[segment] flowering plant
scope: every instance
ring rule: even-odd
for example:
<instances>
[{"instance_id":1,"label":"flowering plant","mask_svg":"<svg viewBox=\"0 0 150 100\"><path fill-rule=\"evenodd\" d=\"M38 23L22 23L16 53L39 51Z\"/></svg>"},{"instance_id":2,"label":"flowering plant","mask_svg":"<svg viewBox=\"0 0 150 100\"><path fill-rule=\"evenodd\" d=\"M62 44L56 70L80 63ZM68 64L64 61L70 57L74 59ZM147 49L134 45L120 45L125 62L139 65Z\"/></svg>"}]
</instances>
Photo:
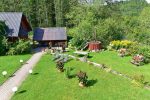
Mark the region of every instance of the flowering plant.
<instances>
[{"instance_id":1,"label":"flowering plant","mask_svg":"<svg viewBox=\"0 0 150 100\"><path fill-rule=\"evenodd\" d=\"M118 50L119 56L124 57L127 53L127 49L123 48L122 48Z\"/></svg>"},{"instance_id":2,"label":"flowering plant","mask_svg":"<svg viewBox=\"0 0 150 100\"><path fill-rule=\"evenodd\" d=\"M136 65L139 66L143 64L144 62L144 56L139 54L135 55L132 59L131 63Z\"/></svg>"},{"instance_id":3,"label":"flowering plant","mask_svg":"<svg viewBox=\"0 0 150 100\"><path fill-rule=\"evenodd\" d=\"M56 64L56 68L59 70L57 71L63 72L64 70L64 62L60 61L57 61Z\"/></svg>"},{"instance_id":4,"label":"flowering plant","mask_svg":"<svg viewBox=\"0 0 150 100\"><path fill-rule=\"evenodd\" d=\"M84 87L87 83L88 76L87 75L85 72L80 71L77 75L77 76L79 80L79 86Z\"/></svg>"}]
</instances>

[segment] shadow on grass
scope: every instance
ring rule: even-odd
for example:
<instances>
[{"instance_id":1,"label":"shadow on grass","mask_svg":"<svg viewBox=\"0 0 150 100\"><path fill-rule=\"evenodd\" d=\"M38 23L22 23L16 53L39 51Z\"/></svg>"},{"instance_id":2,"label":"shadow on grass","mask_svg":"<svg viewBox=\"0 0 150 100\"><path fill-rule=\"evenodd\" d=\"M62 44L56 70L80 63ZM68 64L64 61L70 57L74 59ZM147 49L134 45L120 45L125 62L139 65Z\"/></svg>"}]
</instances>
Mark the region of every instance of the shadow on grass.
<instances>
[{"instance_id":1,"label":"shadow on grass","mask_svg":"<svg viewBox=\"0 0 150 100\"><path fill-rule=\"evenodd\" d=\"M28 91L26 90L22 90L18 92L18 94L22 94Z\"/></svg>"},{"instance_id":2,"label":"shadow on grass","mask_svg":"<svg viewBox=\"0 0 150 100\"><path fill-rule=\"evenodd\" d=\"M85 56L83 55L78 55L77 57L81 58ZM87 58L92 58L94 56L88 55Z\"/></svg>"},{"instance_id":3,"label":"shadow on grass","mask_svg":"<svg viewBox=\"0 0 150 100\"><path fill-rule=\"evenodd\" d=\"M14 75L10 75L9 77L14 77L16 75L12 74Z\"/></svg>"},{"instance_id":4,"label":"shadow on grass","mask_svg":"<svg viewBox=\"0 0 150 100\"><path fill-rule=\"evenodd\" d=\"M96 80L88 80L87 85L87 87L94 86L94 84L98 83L97 82L97 78Z\"/></svg>"},{"instance_id":5,"label":"shadow on grass","mask_svg":"<svg viewBox=\"0 0 150 100\"><path fill-rule=\"evenodd\" d=\"M75 78L76 76L76 74L72 74L74 75L69 75L69 79Z\"/></svg>"},{"instance_id":6,"label":"shadow on grass","mask_svg":"<svg viewBox=\"0 0 150 100\"><path fill-rule=\"evenodd\" d=\"M76 68L72 67L69 67L71 72L72 71ZM67 68L65 68L64 70L65 72Z\"/></svg>"},{"instance_id":7,"label":"shadow on grass","mask_svg":"<svg viewBox=\"0 0 150 100\"><path fill-rule=\"evenodd\" d=\"M87 59L88 58L92 58L94 56L88 55Z\"/></svg>"},{"instance_id":8,"label":"shadow on grass","mask_svg":"<svg viewBox=\"0 0 150 100\"><path fill-rule=\"evenodd\" d=\"M84 57L84 55L78 54L79 55L74 55L77 57Z\"/></svg>"},{"instance_id":9,"label":"shadow on grass","mask_svg":"<svg viewBox=\"0 0 150 100\"><path fill-rule=\"evenodd\" d=\"M40 73L34 73L31 75L38 75Z\"/></svg>"},{"instance_id":10,"label":"shadow on grass","mask_svg":"<svg viewBox=\"0 0 150 100\"><path fill-rule=\"evenodd\" d=\"M65 62L67 63L73 60L74 59L70 58Z\"/></svg>"}]
</instances>

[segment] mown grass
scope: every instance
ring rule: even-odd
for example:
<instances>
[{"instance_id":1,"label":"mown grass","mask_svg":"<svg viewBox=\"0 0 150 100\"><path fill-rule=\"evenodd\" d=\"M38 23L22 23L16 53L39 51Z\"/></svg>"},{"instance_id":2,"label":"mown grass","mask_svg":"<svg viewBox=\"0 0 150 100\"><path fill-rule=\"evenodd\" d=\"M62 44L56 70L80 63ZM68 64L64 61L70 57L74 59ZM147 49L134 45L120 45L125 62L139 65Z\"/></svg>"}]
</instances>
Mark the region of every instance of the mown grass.
<instances>
[{"instance_id":1,"label":"mown grass","mask_svg":"<svg viewBox=\"0 0 150 100\"><path fill-rule=\"evenodd\" d=\"M72 60L69 62L65 64L65 69L66 67L70 67L72 68L71 75L75 75L80 70L87 72L89 82L88 87L84 88L79 87L78 84L78 79L75 77L68 79L64 76L64 73L59 73L55 67L55 63L50 59L52 59L50 55L45 55L36 66L33 70L34 71L33 75L31 75L27 78L19 89L19 90L12 98L12 100L149 100L150 96L150 91L142 88L136 87L133 86L130 81L119 76L104 72L104 71L98 68L79 61Z\"/></svg>"},{"instance_id":2,"label":"mown grass","mask_svg":"<svg viewBox=\"0 0 150 100\"><path fill-rule=\"evenodd\" d=\"M118 53L114 51L101 51L103 52L95 53L90 53L91 58L89 60L99 63L104 64L111 68L127 75L131 76L131 77L135 75L143 75L145 76L145 80L150 82L150 64L148 64L141 66L138 67L130 63L130 62L132 58L131 56L123 57L123 58L118 56Z\"/></svg>"},{"instance_id":3,"label":"mown grass","mask_svg":"<svg viewBox=\"0 0 150 100\"><path fill-rule=\"evenodd\" d=\"M25 55L21 55L11 56L0 56L0 85L10 77L15 71L21 67L20 59L24 60L25 62L27 60L32 56L29 54ZM7 74L5 78L2 74L3 71L7 71L8 74Z\"/></svg>"}]
</instances>

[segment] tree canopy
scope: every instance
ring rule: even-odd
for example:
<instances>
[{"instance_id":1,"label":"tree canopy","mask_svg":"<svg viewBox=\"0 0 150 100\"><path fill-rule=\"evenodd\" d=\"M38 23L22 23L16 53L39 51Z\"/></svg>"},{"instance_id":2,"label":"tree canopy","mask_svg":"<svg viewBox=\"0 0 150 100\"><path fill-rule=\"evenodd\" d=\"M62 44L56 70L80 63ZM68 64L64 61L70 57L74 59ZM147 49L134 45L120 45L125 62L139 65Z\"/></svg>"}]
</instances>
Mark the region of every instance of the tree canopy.
<instances>
[{"instance_id":1,"label":"tree canopy","mask_svg":"<svg viewBox=\"0 0 150 100\"><path fill-rule=\"evenodd\" d=\"M149 45L150 30L149 28L150 24L150 20L149 5L145 0L128 0L124 1L110 0L10 0L1 0L0 3L0 11L11 12L23 12L28 18L33 28L38 27L67 27L68 29L68 35L74 38L71 41L73 45L78 46L88 41L92 41L95 40L100 41L105 45L107 45L110 41L114 40L123 39L127 39L140 42L144 44Z\"/></svg>"}]
</instances>

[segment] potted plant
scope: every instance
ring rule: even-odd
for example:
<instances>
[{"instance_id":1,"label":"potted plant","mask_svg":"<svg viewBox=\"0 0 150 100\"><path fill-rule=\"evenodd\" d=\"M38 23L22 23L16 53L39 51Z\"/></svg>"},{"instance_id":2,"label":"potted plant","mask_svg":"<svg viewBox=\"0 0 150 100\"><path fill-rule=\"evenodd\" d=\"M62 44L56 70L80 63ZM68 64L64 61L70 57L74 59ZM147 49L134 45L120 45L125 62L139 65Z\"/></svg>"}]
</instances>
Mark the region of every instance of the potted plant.
<instances>
[{"instance_id":1,"label":"potted plant","mask_svg":"<svg viewBox=\"0 0 150 100\"><path fill-rule=\"evenodd\" d=\"M79 86L81 87L85 87L86 86L88 77L85 72L80 71L77 75L79 82Z\"/></svg>"},{"instance_id":2,"label":"potted plant","mask_svg":"<svg viewBox=\"0 0 150 100\"><path fill-rule=\"evenodd\" d=\"M56 68L57 68L59 72L63 72L64 70L64 63L61 61L57 61L56 64Z\"/></svg>"}]
</instances>

